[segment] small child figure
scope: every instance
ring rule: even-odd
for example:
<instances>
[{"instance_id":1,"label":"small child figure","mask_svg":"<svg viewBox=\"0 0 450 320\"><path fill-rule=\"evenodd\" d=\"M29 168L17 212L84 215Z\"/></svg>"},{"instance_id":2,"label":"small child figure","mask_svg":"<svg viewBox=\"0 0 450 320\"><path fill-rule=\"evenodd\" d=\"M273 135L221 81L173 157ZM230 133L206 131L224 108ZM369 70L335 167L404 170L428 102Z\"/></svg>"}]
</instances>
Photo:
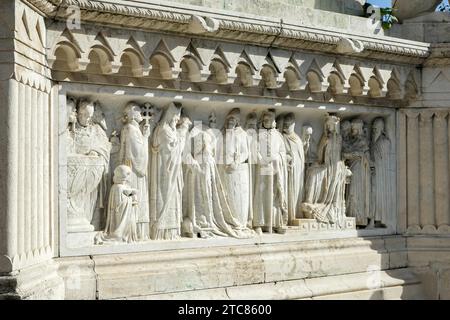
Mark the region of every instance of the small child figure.
<instances>
[{"instance_id":1,"label":"small child figure","mask_svg":"<svg viewBox=\"0 0 450 320\"><path fill-rule=\"evenodd\" d=\"M119 165L114 171L114 176L113 180L114 184L111 188L109 197L106 226L104 234L105 240L106 241L110 240L130 243L138 241L137 228L137 212L136 208L138 204L137 194L137 190L130 187L131 172L131 168L125 165Z\"/></svg>"}]
</instances>

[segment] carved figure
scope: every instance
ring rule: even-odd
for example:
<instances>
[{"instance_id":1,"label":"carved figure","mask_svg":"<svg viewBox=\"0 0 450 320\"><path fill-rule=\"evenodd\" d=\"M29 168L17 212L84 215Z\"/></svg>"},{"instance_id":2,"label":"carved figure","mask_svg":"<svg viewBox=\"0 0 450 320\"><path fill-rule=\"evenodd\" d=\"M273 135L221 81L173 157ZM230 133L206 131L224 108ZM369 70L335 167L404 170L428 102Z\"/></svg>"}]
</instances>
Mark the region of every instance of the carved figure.
<instances>
[{"instance_id":1,"label":"carved figure","mask_svg":"<svg viewBox=\"0 0 450 320\"><path fill-rule=\"evenodd\" d=\"M150 220L149 213L148 183L147 179L149 150L148 145L148 141L151 131L149 123L143 120L141 113L141 108L136 103L132 102L124 108L124 119L126 123L122 129L121 134L120 160L122 164L129 166L132 170L130 185L137 190L137 196L139 200L137 207L137 227L139 239L144 241L149 239L149 224ZM141 130L140 126L140 122L144 122Z\"/></svg>"},{"instance_id":2,"label":"carved figure","mask_svg":"<svg viewBox=\"0 0 450 320\"><path fill-rule=\"evenodd\" d=\"M370 178L370 161L369 142L364 131L364 123L361 119L356 119L351 122L351 135L348 148L344 154L344 157L347 161L349 167L352 172L352 176L348 192L347 207L347 212L348 216L356 218L356 224L359 226L367 226L374 221L369 221L370 215L369 204L370 206L370 189L371 185Z\"/></svg>"},{"instance_id":3,"label":"carved figure","mask_svg":"<svg viewBox=\"0 0 450 320\"><path fill-rule=\"evenodd\" d=\"M275 113L272 109L263 113L261 125L258 136L258 162L256 168L255 180L254 209L253 225L257 233L268 232L285 233L288 216L287 198L286 194L287 190L287 166L286 151L282 134L276 128Z\"/></svg>"},{"instance_id":4,"label":"carved figure","mask_svg":"<svg viewBox=\"0 0 450 320\"><path fill-rule=\"evenodd\" d=\"M294 220L301 217L301 205L303 196L305 165L304 145L300 137L295 132L295 114L290 113L285 115L283 120L283 134L287 155L287 164L288 172L287 181L288 189L287 187L288 217L288 223L292 225Z\"/></svg>"},{"instance_id":5,"label":"carved figure","mask_svg":"<svg viewBox=\"0 0 450 320\"><path fill-rule=\"evenodd\" d=\"M137 208L139 201L137 195L139 191L131 187L131 183L133 179L133 172L131 168L125 165L119 165L114 171L113 185L110 191L108 204L106 226L103 238L104 241L114 241L130 243L138 241L139 238L137 228L138 217L137 216Z\"/></svg>"},{"instance_id":6,"label":"carved figure","mask_svg":"<svg viewBox=\"0 0 450 320\"><path fill-rule=\"evenodd\" d=\"M344 227L345 219L345 187L347 178L351 173L346 167L341 157L342 145L342 139L339 128L340 119L335 116L327 115L325 122L324 132L318 148L318 162L310 167L307 172L304 203L302 205L302 211L307 218L313 218L321 222L335 224L339 227Z\"/></svg>"}]
</instances>

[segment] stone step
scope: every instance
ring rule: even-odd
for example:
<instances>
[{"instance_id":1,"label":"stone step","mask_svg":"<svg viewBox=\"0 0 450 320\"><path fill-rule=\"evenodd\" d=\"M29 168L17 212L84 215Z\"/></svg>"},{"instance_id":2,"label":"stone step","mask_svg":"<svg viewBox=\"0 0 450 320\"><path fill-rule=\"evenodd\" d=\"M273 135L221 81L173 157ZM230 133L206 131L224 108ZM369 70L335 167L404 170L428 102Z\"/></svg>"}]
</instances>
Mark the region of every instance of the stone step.
<instances>
[{"instance_id":1,"label":"stone step","mask_svg":"<svg viewBox=\"0 0 450 320\"><path fill-rule=\"evenodd\" d=\"M212 299L235 300L303 300L307 299L322 300L399 300L426 299L421 282L408 268L393 270L368 272L317 278L242 286L204 290L154 295L130 298L134 300L197 300Z\"/></svg>"}]
</instances>

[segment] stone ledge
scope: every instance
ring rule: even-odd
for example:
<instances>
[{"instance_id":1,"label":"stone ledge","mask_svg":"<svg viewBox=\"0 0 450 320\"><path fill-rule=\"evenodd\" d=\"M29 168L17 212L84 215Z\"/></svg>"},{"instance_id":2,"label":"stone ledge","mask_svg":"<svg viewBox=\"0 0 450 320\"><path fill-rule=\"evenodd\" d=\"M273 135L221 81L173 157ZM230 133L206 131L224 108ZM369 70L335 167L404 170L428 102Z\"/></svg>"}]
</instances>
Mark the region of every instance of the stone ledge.
<instances>
[{"instance_id":1,"label":"stone ledge","mask_svg":"<svg viewBox=\"0 0 450 320\"><path fill-rule=\"evenodd\" d=\"M14 300L18 299L37 300L64 299L64 284L61 277L58 276L57 271L57 265L52 261L40 264L6 275L0 277L0 300L6 299L10 299Z\"/></svg>"},{"instance_id":2,"label":"stone ledge","mask_svg":"<svg viewBox=\"0 0 450 320\"><path fill-rule=\"evenodd\" d=\"M369 272L318 278L313 279L299 280L243 286L166 294L154 295L139 297L130 297L129 300L195 300L212 299L235 300L294 300L313 299L317 300L326 299L371 299L420 299L425 297L419 279L408 269L397 269L399 270ZM379 279L379 285L368 288L367 280L373 278Z\"/></svg>"},{"instance_id":3,"label":"stone ledge","mask_svg":"<svg viewBox=\"0 0 450 320\"><path fill-rule=\"evenodd\" d=\"M66 298L92 299L95 287L97 299L116 299L157 295L185 294L189 296L198 291L213 290L254 285L270 285L275 282L300 281L317 278L332 279L329 277L370 272L406 267L401 240L393 241L402 237L377 237L368 239L356 238L321 240L285 243L249 245L233 247L187 249L185 250L98 256L74 258L59 258L60 273L66 283L75 279L68 277L67 267L71 265L79 269L80 285L79 290L66 290Z\"/></svg>"},{"instance_id":4,"label":"stone ledge","mask_svg":"<svg viewBox=\"0 0 450 320\"><path fill-rule=\"evenodd\" d=\"M347 30L341 30L330 26L326 29L312 28L309 20L306 26L296 23L284 23L280 19L242 14L230 11L224 11L192 7L184 8L164 6L157 3L133 2L118 1L114 3L99 1L51 0L27 0L27 2L41 10L45 14L61 20L65 19L68 15L66 8L71 5L79 7L82 21L116 26L134 28L192 34L196 34L189 29L193 16L203 18L207 17L215 20L218 27L214 32L203 32L200 36L233 40L240 39L247 42L265 46L289 46L293 48L302 48L334 53L342 37L362 41L366 49L361 53L354 53L355 56L375 58L374 54L387 60L391 59L409 64L420 64L429 54L429 44L401 39L370 34L356 34L364 25L364 19L356 17L352 18L363 20L357 24L359 28L349 25ZM319 10L316 19L320 19L321 15ZM352 16L334 14L348 18Z\"/></svg>"}]
</instances>

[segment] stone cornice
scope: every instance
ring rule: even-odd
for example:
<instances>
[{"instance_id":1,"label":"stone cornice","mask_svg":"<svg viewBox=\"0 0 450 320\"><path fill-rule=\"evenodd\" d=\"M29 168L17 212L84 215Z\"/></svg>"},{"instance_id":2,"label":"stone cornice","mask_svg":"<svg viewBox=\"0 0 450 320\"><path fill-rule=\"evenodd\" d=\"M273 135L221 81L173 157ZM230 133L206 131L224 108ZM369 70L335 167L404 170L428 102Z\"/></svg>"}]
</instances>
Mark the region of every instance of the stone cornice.
<instances>
[{"instance_id":1,"label":"stone cornice","mask_svg":"<svg viewBox=\"0 0 450 320\"><path fill-rule=\"evenodd\" d=\"M347 52L348 55L394 61L410 64L420 64L430 55L429 44L401 39L381 36L366 36L312 28L289 24L283 24L281 20L247 15L235 15L231 12L222 12L218 13L196 10L191 7L182 9L177 7L170 7L150 3L117 1L113 2L94 0L22 0L29 3L49 17L62 20L69 16L67 7L74 6L80 8L81 21L148 30L193 34L203 37L234 41L238 40L265 46L272 46L313 50L328 53L336 53L337 44L344 38L359 41L365 48L360 52ZM193 32L191 26L194 17L209 18L217 24L217 28L213 30L206 28L205 32Z\"/></svg>"},{"instance_id":2,"label":"stone cornice","mask_svg":"<svg viewBox=\"0 0 450 320\"><path fill-rule=\"evenodd\" d=\"M424 64L427 67L446 67L450 66L450 44L446 43L437 43L439 44L434 44L430 46L431 52Z\"/></svg>"}]
</instances>

